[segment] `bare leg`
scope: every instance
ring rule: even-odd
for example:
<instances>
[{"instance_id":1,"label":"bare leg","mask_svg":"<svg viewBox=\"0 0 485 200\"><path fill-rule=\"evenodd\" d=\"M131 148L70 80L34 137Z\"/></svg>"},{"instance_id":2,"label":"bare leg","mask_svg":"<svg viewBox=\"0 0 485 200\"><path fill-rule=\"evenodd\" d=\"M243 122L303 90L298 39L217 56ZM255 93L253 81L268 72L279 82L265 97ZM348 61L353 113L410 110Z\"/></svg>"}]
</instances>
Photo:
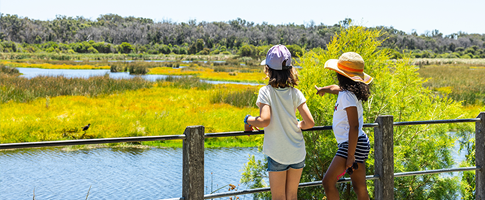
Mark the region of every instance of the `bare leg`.
<instances>
[{"instance_id":1,"label":"bare leg","mask_svg":"<svg viewBox=\"0 0 485 200\"><path fill-rule=\"evenodd\" d=\"M336 184L338 180L338 175L345 171L346 158L341 157L339 156L335 156L326 173L322 181L322 182L326 196L328 200L338 200L339 198L339 193L337 189Z\"/></svg>"},{"instance_id":2,"label":"bare leg","mask_svg":"<svg viewBox=\"0 0 485 200\"><path fill-rule=\"evenodd\" d=\"M280 172L269 172L269 177L270 187L272 198L274 200L286 200L286 191L285 193L286 187L286 179L287 171L284 171Z\"/></svg>"},{"instance_id":3,"label":"bare leg","mask_svg":"<svg viewBox=\"0 0 485 200\"><path fill-rule=\"evenodd\" d=\"M286 199L289 200L297 200L297 196L298 186L300 182L301 176L303 169L304 168L298 169L294 169L290 168L287 172L286 187Z\"/></svg>"},{"instance_id":4,"label":"bare leg","mask_svg":"<svg viewBox=\"0 0 485 200\"><path fill-rule=\"evenodd\" d=\"M369 197L366 185L366 178L365 180L366 172L366 167L364 163L358 163L359 166L357 170L354 170L352 176L351 174L352 183L355 193L357 194L358 200L369 200Z\"/></svg>"}]
</instances>

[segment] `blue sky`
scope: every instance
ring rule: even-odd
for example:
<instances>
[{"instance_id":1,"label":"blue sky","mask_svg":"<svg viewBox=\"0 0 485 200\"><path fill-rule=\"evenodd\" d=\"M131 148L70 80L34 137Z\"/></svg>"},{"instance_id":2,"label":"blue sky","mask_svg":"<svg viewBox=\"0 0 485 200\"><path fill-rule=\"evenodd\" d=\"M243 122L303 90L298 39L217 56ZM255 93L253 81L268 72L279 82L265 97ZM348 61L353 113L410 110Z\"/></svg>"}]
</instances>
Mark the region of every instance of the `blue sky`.
<instances>
[{"instance_id":1,"label":"blue sky","mask_svg":"<svg viewBox=\"0 0 485 200\"><path fill-rule=\"evenodd\" d=\"M101 14L113 13L123 16L130 16L150 18L156 21L169 20L179 23L194 19L198 21L227 21L240 18L259 24L265 22L272 24L306 24L313 20L317 24L333 25L346 18L352 18L360 24L368 27L381 26L392 26L397 29L410 33L414 30L419 34L436 29L446 35L460 31L468 33L476 33L485 34L485 11L485 0L463 0L457 1L443 0L439 1L419 0L396 1L390 0L373 0L369 1L355 0L335 0L331 1L325 0L310 1L306 0L286 0L274 1L252 0L239 1L217 0L89 0L0 0L0 12L7 14L16 14L20 16L43 20L53 20L56 15L77 16L83 16L94 20Z\"/></svg>"}]
</instances>

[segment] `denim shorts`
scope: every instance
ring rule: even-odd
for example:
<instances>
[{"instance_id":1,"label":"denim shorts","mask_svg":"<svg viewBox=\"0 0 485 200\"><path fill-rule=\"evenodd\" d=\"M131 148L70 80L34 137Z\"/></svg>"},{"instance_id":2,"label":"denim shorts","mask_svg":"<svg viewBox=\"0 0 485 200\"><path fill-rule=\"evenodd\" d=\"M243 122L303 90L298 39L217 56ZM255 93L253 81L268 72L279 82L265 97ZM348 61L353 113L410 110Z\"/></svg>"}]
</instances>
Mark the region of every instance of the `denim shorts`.
<instances>
[{"instance_id":1,"label":"denim shorts","mask_svg":"<svg viewBox=\"0 0 485 200\"><path fill-rule=\"evenodd\" d=\"M267 158L268 162L268 166L267 171L270 172L279 172L289 170L289 168L296 169L300 169L304 167L305 165L305 160L304 160L301 162L294 164L287 165L283 164L281 164L275 161L270 157L268 156Z\"/></svg>"}]
</instances>

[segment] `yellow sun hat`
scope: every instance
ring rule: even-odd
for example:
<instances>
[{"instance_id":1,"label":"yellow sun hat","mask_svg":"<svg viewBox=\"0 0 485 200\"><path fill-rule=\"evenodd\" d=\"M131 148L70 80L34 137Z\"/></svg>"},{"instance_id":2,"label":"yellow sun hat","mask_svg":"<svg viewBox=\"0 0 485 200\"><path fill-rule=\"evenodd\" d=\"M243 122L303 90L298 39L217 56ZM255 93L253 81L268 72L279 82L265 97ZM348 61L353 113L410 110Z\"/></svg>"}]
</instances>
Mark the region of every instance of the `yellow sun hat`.
<instances>
[{"instance_id":1,"label":"yellow sun hat","mask_svg":"<svg viewBox=\"0 0 485 200\"><path fill-rule=\"evenodd\" d=\"M358 54L354 52L346 52L339 57L339 59L331 59L325 62L324 68L336 71L338 73L349 78L354 81L358 82L362 82L368 84L372 82L373 78L365 73L364 72L364 68L365 64L363 58Z\"/></svg>"}]
</instances>

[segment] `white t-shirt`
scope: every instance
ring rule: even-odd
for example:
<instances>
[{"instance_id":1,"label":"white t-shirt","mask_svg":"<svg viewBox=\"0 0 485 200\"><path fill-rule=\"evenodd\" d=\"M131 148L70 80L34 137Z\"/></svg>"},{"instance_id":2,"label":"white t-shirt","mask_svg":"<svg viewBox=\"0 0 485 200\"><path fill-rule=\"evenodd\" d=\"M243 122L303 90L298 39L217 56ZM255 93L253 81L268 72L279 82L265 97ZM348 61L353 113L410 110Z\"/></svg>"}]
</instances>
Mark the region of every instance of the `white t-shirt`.
<instances>
[{"instance_id":1,"label":"white t-shirt","mask_svg":"<svg viewBox=\"0 0 485 200\"><path fill-rule=\"evenodd\" d=\"M301 130L298 126L298 122L296 116L297 107L306 102L304 95L297 89L292 87L280 88L274 88L269 85L260 88L257 103L258 107L262 103L271 106L271 116L270 123L264 130L263 153L279 163L287 165L302 162L306 157L305 142Z\"/></svg>"},{"instance_id":2,"label":"white t-shirt","mask_svg":"<svg viewBox=\"0 0 485 200\"><path fill-rule=\"evenodd\" d=\"M350 125L349 124L347 113L345 109L349 107L357 107L359 126L359 132L358 136L364 135L366 133L362 130L363 124L363 112L362 101L358 100L356 96L352 92L348 91L341 91L338 95L337 101L335 105L333 119L333 131L337 141L340 145L340 143L348 141Z\"/></svg>"}]
</instances>

